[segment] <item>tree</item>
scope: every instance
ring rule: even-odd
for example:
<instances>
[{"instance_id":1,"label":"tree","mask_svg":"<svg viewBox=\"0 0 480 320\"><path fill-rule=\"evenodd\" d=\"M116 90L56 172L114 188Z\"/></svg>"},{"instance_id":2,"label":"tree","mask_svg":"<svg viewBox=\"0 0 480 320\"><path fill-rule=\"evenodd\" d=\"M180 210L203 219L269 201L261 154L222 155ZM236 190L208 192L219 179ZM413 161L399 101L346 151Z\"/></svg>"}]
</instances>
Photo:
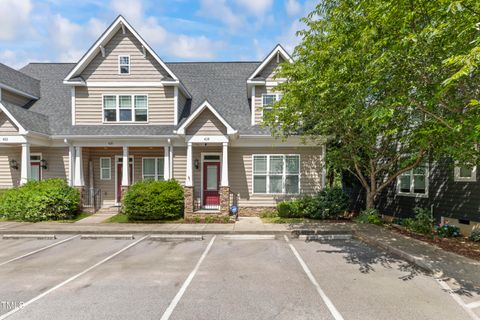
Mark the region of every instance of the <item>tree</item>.
<instances>
[{"instance_id":1,"label":"tree","mask_svg":"<svg viewBox=\"0 0 480 320\"><path fill-rule=\"evenodd\" d=\"M366 191L367 208L373 208L377 195L401 175L427 161L444 156L452 156L466 163L474 161L476 155L474 145L479 137L480 112L478 106L470 105L469 93L479 90L479 78L471 77L462 83L463 90L443 85L444 81L455 72L454 67L443 63L450 57L467 51L471 41L478 36L477 31L463 28L466 11L449 10L450 1L442 0L323 0L303 21L307 28L299 33L303 41L295 48L293 64L283 64L276 77L288 79L277 87L284 94L266 121L276 135L288 136L300 132L304 138L324 142L325 136L330 140L326 159L338 170L349 170L356 176ZM459 28L464 32L460 37Z\"/></svg>"}]
</instances>

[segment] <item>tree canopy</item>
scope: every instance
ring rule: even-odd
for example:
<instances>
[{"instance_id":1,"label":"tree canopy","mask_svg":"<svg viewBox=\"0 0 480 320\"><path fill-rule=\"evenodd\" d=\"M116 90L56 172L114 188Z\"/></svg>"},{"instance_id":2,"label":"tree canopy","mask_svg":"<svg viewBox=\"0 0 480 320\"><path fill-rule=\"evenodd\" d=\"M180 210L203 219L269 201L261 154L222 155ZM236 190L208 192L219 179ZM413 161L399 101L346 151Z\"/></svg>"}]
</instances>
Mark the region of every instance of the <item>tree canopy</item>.
<instances>
[{"instance_id":1,"label":"tree canopy","mask_svg":"<svg viewBox=\"0 0 480 320\"><path fill-rule=\"evenodd\" d=\"M480 93L479 75L470 71L457 74L480 35L475 23L479 21L479 1L409 0L324 0L303 20L307 29L298 32L303 41L295 48L293 64L283 64L278 76L288 80L277 87L284 94L266 121L276 134L286 136L300 132L306 139L329 139L328 160L337 169L351 171L367 191L367 207L373 207L375 197L401 174L430 159L449 156L466 163L474 163L477 153L474 146L480 139L480 111L475 99Z\"/></svg>"}]
</instances>

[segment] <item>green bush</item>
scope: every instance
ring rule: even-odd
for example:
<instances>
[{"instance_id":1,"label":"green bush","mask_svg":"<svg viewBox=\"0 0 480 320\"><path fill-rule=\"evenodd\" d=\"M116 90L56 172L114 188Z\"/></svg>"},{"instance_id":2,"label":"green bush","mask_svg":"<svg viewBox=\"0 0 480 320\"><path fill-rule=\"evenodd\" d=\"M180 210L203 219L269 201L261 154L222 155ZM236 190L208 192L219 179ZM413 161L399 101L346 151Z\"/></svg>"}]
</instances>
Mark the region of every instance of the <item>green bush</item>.
<instances>
[{"instance_id":1,"label":"green bush","mask_svg":"<svg viewBox=\"0 0 480 320\"><path fill-rule=\"evenodd\" d=\"M355 219L356 222L364 224L369 224L382 225L383 223L382 219L380 215L376 209L367 209L363 211L362 211L359 216Z\"/></svg>"},{"instance_id":2,"label":"green bush","mask_svg":"<svg viewBox=\"0 0 480 320\"><path fill-rule=\"evenodd\" d=\"M313 219L336 219L340 217L347 209L349 204L349 197L343 192L341 188L331 188L323 190L315 196L307 196L302 199L304 211L305 216L309 217Z\"/></svg>"},{"instance_id":3,"label":"green bush","mask_svg":"<svg viewBox=\"0 0 480 320\"><path fill-rule=\"evenodd\" d=\"M8 190L0 198L0 217L10 219L33 222L51 220L61 220L72 219L78 214L80 203L80 195L78 191L70 186L63 179L48 179L39 181L30 181L23 186Z\"/></svg>"},{"instance_id":4,"label":"green bush","mask_svg":"<svg viewBox=\"0 0 480 320\"><path fill-rule=\"evenodd\" d=\"M183 189L179 183L175 180L161 181L148 180L138 182L131 186L125 195L123 203L123 212L128 216L129 220L162 220L175 219L181 217L184 207L184 196Z\"/></svg>"},{"instance_id":5,"label":"green bush","mask_svg":"<svg viewBox=\"0 0 480 320\"><path fill-rule=\"evenodd\" d=\"M457 237L461 235L460 230L457 226L454 225L444 224L435 227L435 231L438 237L443 238Z\"/></svg>"},{"instance_id":6,"label":"green bush","mask_svg":"<svg viewBox=\"0 0 480 320\"><path fill-rule=\"evenodd\" d=\"M469 237L469 240L476 242L480 242L480 228L476 228L478 229L474 229L471 233Z\"/></svg>"},{"instance_id":7,"label":"green bush","mask_svg":"<svg viewBox=\"0 0 480 320\"><path fill-rule=\"evenodd\" d=\"M414 209L415 214L415 218L408 218L403 220L403 225L409 230L414 232L428 235L432 234L434 221L435 221L430 211L425 209L419 208Z\"/></svg>"},{"instance_id":8,"label":"green bush","mask_svg":"<svg viewBox=\"0 0 480 320\"><path fill-rule=\"evenodd\" d=\"M302 218L305 216L304 213L301 200L286 200L277 204L277 206L278 216L282 218Z\"/></svg>"}]
</instances>

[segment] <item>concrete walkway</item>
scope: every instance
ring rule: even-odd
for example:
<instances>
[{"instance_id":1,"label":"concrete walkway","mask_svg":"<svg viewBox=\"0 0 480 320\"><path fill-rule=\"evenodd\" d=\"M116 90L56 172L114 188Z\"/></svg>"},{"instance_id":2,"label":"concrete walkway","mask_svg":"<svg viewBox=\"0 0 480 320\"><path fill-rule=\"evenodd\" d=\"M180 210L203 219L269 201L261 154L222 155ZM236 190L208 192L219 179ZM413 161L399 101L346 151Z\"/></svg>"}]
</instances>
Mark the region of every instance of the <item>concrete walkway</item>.
<instances>
[{"instance_id":1,"label":"concrete walkway","mask_svg":"<svg viewBox=\"0 0 480 320\"><path fill-rule=\"evenodd\" d=\"M83 219L76 221L75 224L96 224L101 223L112 217L116 215L117 213L112 212L108 213L100 213L100 212L91 215Z\"/></svg>"}]
</instances>

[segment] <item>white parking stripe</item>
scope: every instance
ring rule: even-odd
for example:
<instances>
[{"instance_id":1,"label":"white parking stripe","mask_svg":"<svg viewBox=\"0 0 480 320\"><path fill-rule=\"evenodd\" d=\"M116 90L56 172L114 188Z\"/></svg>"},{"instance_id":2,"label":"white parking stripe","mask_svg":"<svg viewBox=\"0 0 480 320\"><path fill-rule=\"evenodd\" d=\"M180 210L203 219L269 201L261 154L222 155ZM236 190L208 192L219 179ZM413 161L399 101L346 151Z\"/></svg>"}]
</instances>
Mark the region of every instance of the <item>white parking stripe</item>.
<instances>
[{"instance_id":1,"label":"white parking stripe","mask_svg":"<svg viewBox=\"0 0 480 320\"><path fill-rule=\"evenodd\" d=\"M474 313L470 307L468 307L458 294L457 295L453 289L444 281L441 279L435 278L435 279L440 286L449 293L452 298L463 308L470 317L473 320L480 320L480 317Z\"/></svg>"},{"instance_id":2,"label":"white parking stripe","mask_svg":"<svg viewBox=\"0 0 480 320\"><path fill-rule=\"evenodd\" d=\"M475 301L477 302L472 302L466 305L468 308L472 309L479 308L480 306L480 301Z\"/></svg>"},{"instance_id":3,"label":"white parking stripe","mask_svg":"<svg viewBox=\"0 0 480 320\"><path fill-rule=\"evenodd\" d=\"M97 267L112 259L123 252L134 246L148 237L147 235L123 248L111 255L104 259L81 272L62 282L53 287L30 300L24 303L21 307L17 307L4 315L0 316L0 320L6 319L20 310L27 307L27 306L44 297L54 291L62 287L78 278L92 270Z\"/></svg>"},{"instance_id":4,"label":"white parking stripe","mask_svg":"<svg viewBox=\"0 0 480 320\"><path fill-rule=\"evenodd\" d=\"M160 320L168 320L171 316L178 303L196 274L201 264L210 250L216 237L217 236L213 236L213 237L205 250L197 263L192 271L189 275L176 295L162 316Z\"/></svg>"},{"instance_id":5,"label":"white parking stripe","mask_svg":"<svg viewBox=\"0 0 480 320\"><path fill-rule=\"evenodd\" d=\"M71 237L54 243L49 245L33 251L22 255L11 259L7 261L0 263L0 266L2 266L12 262L29 256L34 254L45 250L63 243L71 240L79 236L77 235Z\"/></svg>"},{"instance_id":6,"label":"white parking stripe","mask_svg":"<svg viewBox=\"0 0 480 320\"><path fill-rule=\"evenodd\" d=\"M316 280L314 276L296 249L290 242L288 237L285 235L283 236L290 247L293 253L299 262L309 279L316 289L318 293L326 305L335 320L343 320L344 318L336 308L332 302L321 288Z\"/></svg>"}]
</instances>

